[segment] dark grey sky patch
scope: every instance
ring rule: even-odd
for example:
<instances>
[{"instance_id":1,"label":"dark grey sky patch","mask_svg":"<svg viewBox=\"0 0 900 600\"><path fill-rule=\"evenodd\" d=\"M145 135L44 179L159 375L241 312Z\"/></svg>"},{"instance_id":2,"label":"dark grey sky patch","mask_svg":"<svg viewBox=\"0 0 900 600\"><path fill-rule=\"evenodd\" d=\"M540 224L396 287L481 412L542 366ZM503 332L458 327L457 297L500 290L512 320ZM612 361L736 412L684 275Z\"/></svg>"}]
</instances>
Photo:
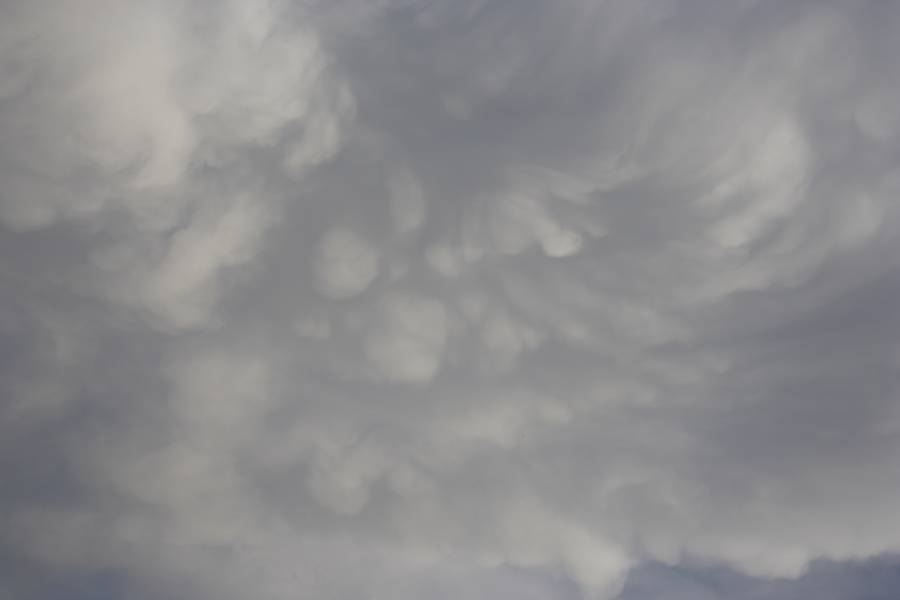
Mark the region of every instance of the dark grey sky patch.
<instances>
[{"instance_id":1,"label":"dark grey sky patch","mask_svg":"<svg viewBox=\"0 0 900 600\"><path fill-rule=\"evenodd\" d=\"M645 566L632 572L618 600L694 599L699 600L785 600L797 598L820 598L824 600L847 600L861 598L876 600L888 600L894 598L900 582L900 572L895 557L881 557L869 561L838 564L821 561L814 563L806 574L796 579L784 580L766 580L743 576L727 569L717 568L680 567L676 568L654 565Z\"/></svg>"},{"instance_id":2,"label":"dark grey sky patch","mask_svg":"<svg viewBox=\"0 0 900 600\"><path fill-rule=\"evenodd\" d=\"M892 584L892 559L867 560L900 550L895 507L900 499L898 272L898 30L900 11L884 2L566 2L487 0L192 1L107 3L91 0L74 8L43 1L0 3L0 477L0 547L17 574L7 596L87 594L230 599L345 598L611 598L663 592L754 599L878 596Z\"/></svg>"}]
</instances>

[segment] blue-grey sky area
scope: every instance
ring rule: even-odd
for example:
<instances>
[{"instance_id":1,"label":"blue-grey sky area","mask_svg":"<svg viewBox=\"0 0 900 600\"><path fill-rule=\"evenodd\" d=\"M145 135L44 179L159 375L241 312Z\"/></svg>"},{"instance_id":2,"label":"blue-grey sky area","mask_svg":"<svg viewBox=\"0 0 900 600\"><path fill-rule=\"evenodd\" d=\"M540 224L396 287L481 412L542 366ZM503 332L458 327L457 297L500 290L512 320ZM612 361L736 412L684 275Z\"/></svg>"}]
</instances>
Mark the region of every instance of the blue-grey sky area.
<instances>
[{"instance_id":1,"label":"blue-grey sky area","mask_svg":"<svg viewBox=\"0 0 900 600\"><path fill-rule=\"evenodd\" d=\"M263 600L323 599L776 600L887 600L900 594L900 73L900 3L887 1L645 0L0 0L0 599Z\"/></svg>"}]
</instances>

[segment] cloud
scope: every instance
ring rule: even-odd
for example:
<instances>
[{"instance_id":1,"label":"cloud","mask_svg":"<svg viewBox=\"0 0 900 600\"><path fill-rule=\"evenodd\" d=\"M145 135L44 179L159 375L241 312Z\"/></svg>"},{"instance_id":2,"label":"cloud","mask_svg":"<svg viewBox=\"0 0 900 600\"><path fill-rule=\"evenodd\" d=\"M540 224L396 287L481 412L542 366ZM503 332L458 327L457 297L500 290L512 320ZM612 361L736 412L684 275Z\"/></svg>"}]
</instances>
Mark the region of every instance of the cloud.
<instances>
[{"instance_id":1,"label":"cloud","mask_svg":"<svg viewBox=\"0 0 900 600\"><path fill-rule=\"evenodd\" d=\"M897 191L897 9L887 4L734 2L727 5L466 0L91 2L77 6L0 2L0 396L1 508L0 551L21 567L8 594L41 596L39 581L71 581L107 574L139 597L241 598L346 597L626 597L666 568L722 573L739 598L750 576L812 596L822 559L837 565L900 551L896 513L900 337Z\"/></svg>"},{"instance_id":2,"label":"cloud","mask_svg":"<svg viewBox=\"0 0 900 600\"><path fill-rule=\"evenodd\" d=\"M327 80L325 60L315 35L299 23L291 28L277 23L286 8L266 1L249 5L234 1L210 8L194 3L117 4L61 8L39 2L5 9L10 15L3 42L11 51L4 117L4 189L0 217L11 230L27 231L45 228L61 220L88 223L111 243L96 249L103 270L123 271L118 287L145 288L134 300L175 327L197 327L210 319L220 268L248 261L249 244L264 231L284 200L283 191L262 188L262 173L248 165L266 153L286 175L294 176L334 155L340 143L340 123L353 115L347 90ZM138 282L131 281L127 271L143 271Z\"/></svg>"},{"instance_id":3,"label":"cloud","mask_svg":"<svg viewBox=\"0 0 900 600\"><path fill-rule=\"evenodd\" d=\"M351 230L342 228L334 228L324 233L319 243L316 259L316 276L319 290L325 295L337 299L354 296L364 291L378 275L378 257L375 250L362 238Z\"/></svg>"},{"instance_id":4,"label":"cloud","mask_svg":"<svg viewBox=\"0 0 900 600\"><path fill-rule=\"evenodd\" d=\"M690 567L670 568L659 565L648 565L633 572L621 598L627 600L634 598L689 598L694 599L741 598L767 599L802 598L824 598L833 599L858 597L862 596L881 599L893 598L900 573L891 557L863 562L850 562L838 564L821 561L814 563L806 574L796 579L757 579L741 575L727 569Z\"/></svg>"},{"instance_id":5,"label":"cloud","mask_svg":"<svg viewBox=\"0 0 900 600\"><path fill-rule=\"evenodd\" d=\"M412 296L395 296L386 298L383 308L384 316L379 319L383 324L369 335L365 347L366 354L372 364L387 378L409 383L426 382L432 379L439 369L442 352L446 342L448 328L446 310L440 302L428 298Z\"/></svg>"}]
</instances>

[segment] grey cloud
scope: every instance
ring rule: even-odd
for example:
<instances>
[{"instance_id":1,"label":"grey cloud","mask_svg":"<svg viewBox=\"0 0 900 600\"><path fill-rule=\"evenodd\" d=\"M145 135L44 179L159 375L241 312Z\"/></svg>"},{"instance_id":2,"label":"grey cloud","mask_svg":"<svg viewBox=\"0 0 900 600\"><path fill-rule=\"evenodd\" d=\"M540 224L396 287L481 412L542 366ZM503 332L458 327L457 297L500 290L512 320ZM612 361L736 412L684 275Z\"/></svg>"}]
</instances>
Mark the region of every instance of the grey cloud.
<instances>
[{"instance_id":1,"label":"grey cloud","mask_svg":"<svg viewBox=\"0 0 900 600\"><path fill-rule=\"evenodd\" d=\"M871 561L836 564L822 561L814 563L808 572L799 578L768 580L743 576L728 569L696 566L676 568L669 568L659 565L648 565L632 573L619 600L667 598L676 600L683 598L710 600L719 598L765 600L778 600L790 598L820 598L832 600L855 598L889 599L895 597L900 576L895 557L882 557Z\"/></svg>"},{"instance_id":2,"label":"grey cloud","mask_svg":"<svg viewBox=\"0 0 900 600\"><path fill-rule=\"evenodd\" d=\"M725 565L749 578L799 578L816 560L861 560L900 550L894 507L900 498L897 304L899 79L894 68L900 12L888 3L541 2L383 0L105 3L0 3L0 377L4 523L0 535L4 555L22 566L21 590L42 576L69 582L113 572L114 585L140 593L204 598L403 597L612 597L630 591L643 563Z\"/></svg>"}]
</instances>

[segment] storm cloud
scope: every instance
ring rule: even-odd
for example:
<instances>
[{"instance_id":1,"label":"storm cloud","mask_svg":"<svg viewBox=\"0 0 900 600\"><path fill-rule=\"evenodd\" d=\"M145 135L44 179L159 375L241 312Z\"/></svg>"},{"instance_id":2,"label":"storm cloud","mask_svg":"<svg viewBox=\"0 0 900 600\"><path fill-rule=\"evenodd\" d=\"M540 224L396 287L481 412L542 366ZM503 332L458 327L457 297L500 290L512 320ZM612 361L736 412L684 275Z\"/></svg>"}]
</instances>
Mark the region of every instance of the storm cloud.
<instances>
[{"instance_id":1,"label":"storm cloud","mask_svg":"<svg viewBox=\"0 0 900 600\"><path fill-rule=\"evenodd\" d=\"M884 561L882 585L900 548L900 184L900 6L887 2L420 0L84 0L78 3L0 0L0 557L8 574L0 597L261 598L575 598L688 597L819 598L823 584L859 598L864 561Z\"/></svg>"}]
</instances>

